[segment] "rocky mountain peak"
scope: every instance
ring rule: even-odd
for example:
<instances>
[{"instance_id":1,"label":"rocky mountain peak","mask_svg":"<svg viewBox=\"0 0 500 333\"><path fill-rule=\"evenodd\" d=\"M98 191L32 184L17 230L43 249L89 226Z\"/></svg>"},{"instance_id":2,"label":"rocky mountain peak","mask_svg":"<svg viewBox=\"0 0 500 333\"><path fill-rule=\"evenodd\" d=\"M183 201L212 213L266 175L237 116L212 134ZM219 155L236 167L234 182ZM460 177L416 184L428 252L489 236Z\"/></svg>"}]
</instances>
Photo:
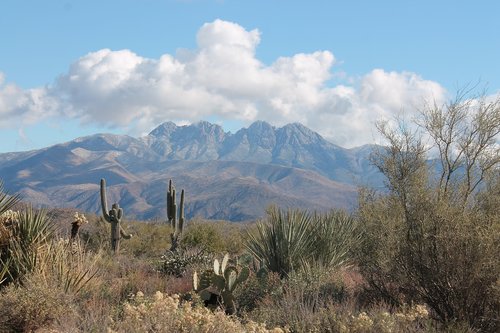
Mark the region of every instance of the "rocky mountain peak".
<instances>
[{"instance_id":1,"label":"rocky mountain peak","mask_svg":"<svg viewBox=\"0 0 500 333\"><path fill-rule=\"evenodd\" d=\"M278 141L283 144L301 145L310 144L330 144L322 136L299 123L290 123L278 129L277 132Z\"/></svg>"},{"instance_id":2,"label":"rocky mountain peak","mask_svg":"<svg viewBox=\"0 0 500 333\"><path fill-rule=\"evenodd\" d=\"M199 134L199 136L207 138L211 138L215 141L222 141L226 135L226 133L220 125L215 124L205 121L200 121L200 122L187 126L191 133L195 133Z\"/></svg>"},{"instance_id":3,"label":"rocky mountain peak","mask_svg":"<svg viewBox=\"0 0 500 333\"><path fill-rule=\"evenodd\" d=\"M275 128L268 123L263 121L257 121L252 124L246 131L247 136L249 141L255 145L260 146L264 148L271 148L275 145L276 141L276 135Z\"/></svg>"},{"instance_id":4,"label":"rocky mountain peak","mask_svg":"<svg viewBox=\"0 0 500 333\"><path fill-rule=\"evenodd\" d=\"M149 133L149 136L160 137L168 137L177 129L177 125L174 123L170 121L163 123L154 129Z\"/></svg>"}]
</instances>

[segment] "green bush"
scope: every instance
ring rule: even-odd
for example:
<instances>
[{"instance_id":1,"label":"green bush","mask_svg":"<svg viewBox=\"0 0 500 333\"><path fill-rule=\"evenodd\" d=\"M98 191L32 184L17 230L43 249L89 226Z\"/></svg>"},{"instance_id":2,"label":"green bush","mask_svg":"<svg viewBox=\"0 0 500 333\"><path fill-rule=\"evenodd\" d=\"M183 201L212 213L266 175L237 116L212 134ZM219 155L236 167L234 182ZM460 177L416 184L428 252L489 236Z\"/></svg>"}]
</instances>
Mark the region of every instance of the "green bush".
<instances>
[{"instance_id":1,"label":"green bush","mask_svg":"<svg viewBox=\"0 0 500 333\"><path fill-rule=\"evenodd\" d=\"M182 238L181 246L183 249L194 248L198 248L208 252L214 253L218 253L224 251L224 237L219 228L212 222L206 222L192 221L188 226L185 231Z\"/></svg>"},{"instance_id":2,"label":"green bush","mask_svg":"<svg viewBox=\"0 0 500 333\"><path fill-rule=\"evenodd\" d=\"M235 297L237 301L239 310L242 312L247 312L252 311L258 307L266 298L274 299L282 295L282 282L278 274L271 272L264 274L258 275L254 272L252 272L247 280L242 285L242 286L235 291Z\"/></svg>"},{"instance_id":3,"label":"green bush","mask_svg":"<svg viewBox=\"0 0 500 333\"><path fill-rule=\"evenodd\" d=\"M296 210L292 210L284 211L274 206L267 210L268 216L266 220L258 223L255 232L248 232L245 242L247 249L271 271L278 273L281 277L285 277L289 273L295 269L300 269L304 263L313 258L313 253L315 249L315 233L317 227L313 224L311 215L304 211Z\"/></svg>"},{"instance_id":4,"label":"green bush","mask_svg":"<svg viewBox=\"0 0 500 333\"><path fill-rule=\"evenodd\" d=\"M200 249L210 253L224 253L237 254L243 249L240 230L239 226L233 223L220 221L217 222L193 220L195 221L190 221L182 237L181 245L182 249Z\"/></svg>"},{"instance_id":5,"label":"green bush","mask_svg":"<svg viewBox=\"0 0 500 333\"><path fill-rule=\"evenodd\" d=\"M171 226L165 223L156 223L136 221L132 221L122 224L129 234L130 233L135 236L123 243L123 250L129 252L137 257L148 257L150 258L159 256L164 253L170 247L170 240ZM109 241L109 232L107 236Z\"/></svg>"}]
</instances>

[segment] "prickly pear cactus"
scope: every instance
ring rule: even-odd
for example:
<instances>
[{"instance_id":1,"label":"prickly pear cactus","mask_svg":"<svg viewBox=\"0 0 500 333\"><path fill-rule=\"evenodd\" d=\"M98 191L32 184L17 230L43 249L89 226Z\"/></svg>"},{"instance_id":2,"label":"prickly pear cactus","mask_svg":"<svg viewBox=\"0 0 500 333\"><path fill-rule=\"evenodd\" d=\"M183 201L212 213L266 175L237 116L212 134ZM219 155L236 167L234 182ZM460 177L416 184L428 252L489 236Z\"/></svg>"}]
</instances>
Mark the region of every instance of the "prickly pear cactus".
<instances>
[{"instance_id":1,"label":"prickly pear cactus","mask_svg":"<svg viewBox=\"0 0 500 333\"><path fill-rule=\"evenodd\" d=\"M237 265L230 262L229 255L226 254L221 263L215 258L213 270L208 270L202 273L199 279L196 271L193 276L193 288L205 302L215 298L221 300L227 314L233 314L237 312L236 304L233 292L235 288L247 279L249 275L249 268L245 266L244 268L238 269Z\"/></svg>"}]
</instances>

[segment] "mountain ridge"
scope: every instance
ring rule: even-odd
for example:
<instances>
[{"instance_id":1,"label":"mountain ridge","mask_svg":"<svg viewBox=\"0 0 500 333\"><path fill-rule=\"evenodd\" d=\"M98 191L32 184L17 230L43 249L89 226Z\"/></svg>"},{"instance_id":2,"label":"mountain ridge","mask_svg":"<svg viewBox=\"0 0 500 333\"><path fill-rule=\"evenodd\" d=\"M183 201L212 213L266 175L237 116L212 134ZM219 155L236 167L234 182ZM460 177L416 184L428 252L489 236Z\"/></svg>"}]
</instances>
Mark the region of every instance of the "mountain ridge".
<instances>
[{"instance_id":1,"label":"mountain ridge","mask_svg":"<svg viewBox=\"0 0 500 333\"><path fill-rule=\"evenodd\" d=\"M186 205L188 217L197 216L238 221L257 218L263 215L266 206L273 203L283 206L326 210L333 207L351 209L355 206L357 185L380 182L380 174L366 161L373 147L368 146L357 149L345 149L327 141L321 135L298 123L275 127L266 122L258 121L233 133L225 131L218 125L204 121L190 125L178 126L172 122L164 122L142 137L101 133L83 137L42 149L26 152L0 154L0 178L4 179L7 188L21 193L28 200L40 205L73 207L88 211L99 212L98 183L100 178L105 178L110 187L111 200L119 201L121 206L132 216L144 219L164 216L164 201L166 181L171 177L179 188L185 188L189 198Z\"/></svg>"}]
</instances>

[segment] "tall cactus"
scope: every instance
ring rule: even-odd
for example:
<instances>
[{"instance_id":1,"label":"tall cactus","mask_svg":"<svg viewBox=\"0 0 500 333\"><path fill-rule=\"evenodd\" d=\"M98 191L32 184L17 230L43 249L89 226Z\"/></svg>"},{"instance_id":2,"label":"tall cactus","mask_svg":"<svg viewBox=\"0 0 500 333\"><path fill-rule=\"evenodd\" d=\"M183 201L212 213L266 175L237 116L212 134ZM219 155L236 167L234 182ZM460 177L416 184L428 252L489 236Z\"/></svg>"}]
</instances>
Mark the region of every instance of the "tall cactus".
<instances>
[{"instance_id":1,"label":"tall cactus","mask_svg":"<svg viewBox=\"0 0 500 333\"><path fill-rule=\"evenodd\" d=\"M105 179L101 179L100 184L101 203L102 211L103 216L106 221L111 224L111 248L114 253L119 253L120 238L129 239L133 236L130 234L126 234L120 224L123 214L123 209L119 207L118 203L113 203L111 210L108 211L107 206L106 188L106 184Z\"/></svg>"},{"instance_id":2,"label":"tall cactus","mask_svg":"<svg viewBox=\"0 0 500 333\"><path fill-rule=\"evenodd\" d=\"M173 231L171 234L171 244L170 251L175 252L177 249L183 230L185 220L184 213L184 189L181 190L180 204L179 211L179 216L177 219L177 214L176 193L175 188L171 180L169 180L169 185L167 195L167 214L168 222L171 226Z\"/></svg>"}]
</instances>

